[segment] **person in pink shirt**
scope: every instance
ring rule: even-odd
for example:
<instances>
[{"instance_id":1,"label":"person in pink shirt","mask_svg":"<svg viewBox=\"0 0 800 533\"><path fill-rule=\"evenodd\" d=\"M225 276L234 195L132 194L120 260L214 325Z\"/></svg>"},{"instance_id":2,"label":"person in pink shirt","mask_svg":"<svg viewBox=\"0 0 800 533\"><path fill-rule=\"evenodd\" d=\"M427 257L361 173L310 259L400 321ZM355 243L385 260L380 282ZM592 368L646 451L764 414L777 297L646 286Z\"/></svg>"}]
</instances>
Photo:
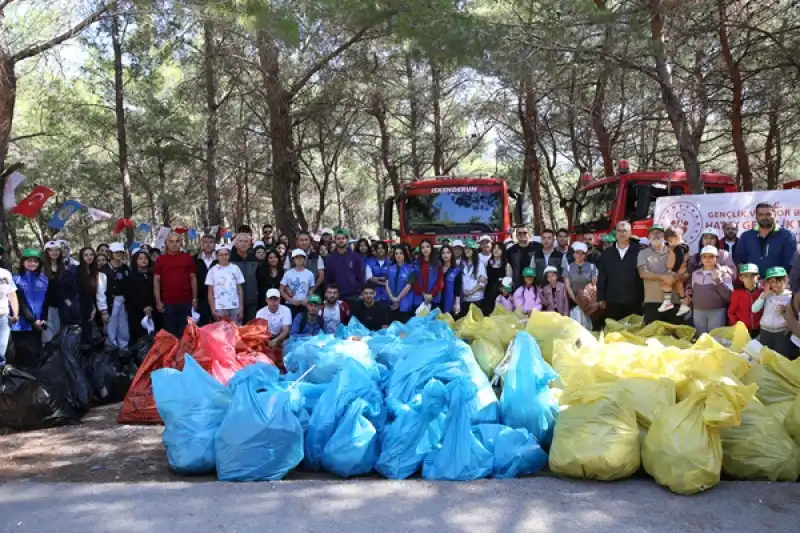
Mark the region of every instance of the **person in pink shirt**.
<instances>
[{"instance_id":1,"label":"person in pink shirt","mask_svg":"<svg viewBox=\"0 0 800 533\"><path fill-rule=\"evenodd\" d=\"M559 275L557 268L549 265L544 271L546 281L540 290L540 295L542 310L547 311L556 312L565 316L569 316L569 300L564 283L558 279Z\"/></svg>"},{"instance_id":2,"label":"person in pink shirt","mask_svg":"<svg viewBox=\"0 0 800 533\"><path fill-rule=\"evenodd\" d=\"M509 311L513 312L515 309L512 293L513 289L512 281L512 277L504 277L501 281L500 291L502 292L497 297L495 302L496 306L501 305Z\"/></svg>"},{"instance_id":3,"label":"person in pink shirt","mask_svg":"<svg viewBox=\"0 0 800 533\"><path fill-rule=\"evenodd\" d=\"M543 309L541 304L538 291L534 283L536 275L535 269L531 267L527 267L522 271L523 283L514 293L513 297L515 309L522 309L523 313L528 317L534 310L539 311Z\"/></svg>"}]
</instances>

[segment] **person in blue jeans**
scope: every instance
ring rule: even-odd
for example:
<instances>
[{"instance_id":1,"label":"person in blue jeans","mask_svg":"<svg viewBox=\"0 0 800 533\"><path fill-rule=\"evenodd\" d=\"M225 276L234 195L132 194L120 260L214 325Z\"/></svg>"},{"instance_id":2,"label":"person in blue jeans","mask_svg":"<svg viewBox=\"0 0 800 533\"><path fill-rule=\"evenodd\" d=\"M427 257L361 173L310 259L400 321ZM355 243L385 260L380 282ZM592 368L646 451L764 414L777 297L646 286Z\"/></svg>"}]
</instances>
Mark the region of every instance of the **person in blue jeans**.
<instances>
[{"instance_id":1,"label":"person in blue jeans","mask_svg":"<svg viewBox=\"0 0 800 533\"><path fill-rule=\"evenodd\" d=\"M18 320L19 314L19 306L17 296L17 288L10 272L4 268L0 268L0 367L4 366L6 362L6 353L11 332L11 326ZM9 317L9 310L11 314Z\"/></svg>"}]
</instances>

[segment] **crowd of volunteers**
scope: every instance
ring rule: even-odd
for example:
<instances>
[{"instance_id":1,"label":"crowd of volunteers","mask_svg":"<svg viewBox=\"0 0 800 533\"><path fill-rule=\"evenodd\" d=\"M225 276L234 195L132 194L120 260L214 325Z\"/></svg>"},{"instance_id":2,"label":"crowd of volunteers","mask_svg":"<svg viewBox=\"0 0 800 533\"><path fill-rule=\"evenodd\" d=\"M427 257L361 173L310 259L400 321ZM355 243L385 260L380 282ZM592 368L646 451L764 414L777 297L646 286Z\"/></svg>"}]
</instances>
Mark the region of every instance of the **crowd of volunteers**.
<instances>
[{"instance_id":1,"label":"crowd of volunteers","mask_svg":"<svg viewBox=\"0 0 800 533\"><path fill-rule=\"evenodd\" d=\"M645 322L691 323L699 334L740 321L765 345L792 359L799 355L800 329L798 322L800 272L795 235L777 224L774 206L760 203L756 209L757 225L739 236L736 224L725 224L722 236L715 228L704 229L698 252L691 253L679 228L652 225L647 238L634 238L629 222L621 222L596 245L594 233L570 244L569 231L545 229L535 238L528 227L517 228L514 239L498 242L485 235L476 240L446 240L436 245L425 238L416 249L375 239L352 240L347 229L322 229L317 235L301 231L291 239L265 224L259 239L248 226L240 226L230 245L219 244L216 235L203 235L197 254L185 253L182 234L170 233L163 251L145 244L128 255L122 242L82 248L73 259L67 241L49 241L42 250L24 249L16 274L0 267L0 322L0 366L9 343L22 336L36 336L46 343L65 326L80 326L85 344L102 333L110 344L124 349L145 334L162 328L179 337L191 315L201 325L225 319L241 324L260 317L268 321L273 348L291 337L331 333L354 317L371 330L380 330L396 320L405 322L423 307L437 308L459 319L475 305L486 315L498 306L527 315L544 310L570 316L590 329L601 329L605 318L619 319L641 313Z\"/></svg>"}]
</instances>

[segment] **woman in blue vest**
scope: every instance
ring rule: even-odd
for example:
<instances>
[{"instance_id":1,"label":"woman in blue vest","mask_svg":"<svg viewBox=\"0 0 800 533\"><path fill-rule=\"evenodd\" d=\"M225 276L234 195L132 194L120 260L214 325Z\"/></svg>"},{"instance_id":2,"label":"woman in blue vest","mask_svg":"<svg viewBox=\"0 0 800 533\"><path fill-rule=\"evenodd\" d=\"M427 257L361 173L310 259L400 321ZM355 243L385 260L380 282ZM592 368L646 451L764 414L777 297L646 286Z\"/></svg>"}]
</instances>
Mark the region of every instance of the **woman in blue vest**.
<instances>
[{"instance_id":1,"label":"woman in blue vest","mask_svg":"<svg viewBox=\"0 0 800 533\"><path fill-rule=\"evenodd\" d=\"M365 280L373 284L376 288L376 301L387 303L388 299L385 287L388 269L391 263L387 255L387 247L386 243L378 241L374 246L374 255L365 259Z\"/></svg>"},{"instance_id":2,"label":"woman in blue vest","mask_svg":"<svg viewBox=\"0 0 800 533\"><path fill-rule=\"evenodd\" d=\"M12 277L17 288L19 306L19 320L12 325L11 336L15 354L8 360L14 365L25 368L37 367L40 361L38 359L42 351L42 333L47 327L46 319L47 309L45 302L48 286L48 277L42 273L40 252L32 248L23 250L20 271Z\"/></svg>"},{"instance_id":3,"label":"woman in blue vest","mask_svg":"<svg viewBox=\"0 0 800 533\"><path fill-rule=\"evenodd\" d=\"M461 310L461 301L462 285L461 268L456 262L452 248L448 245L443 245L440 251L440 261L442 274L443 284L441 295L440 308L443 313L449 313L454 316L459 315Z\"/></svg>"},{"instance_id":4,"label":"woman in blue vest","mask_svg":"<svg viewBox=\"0 0 800 533\"><path fill-rule=\"evenodd\" d=\"M440 303L442 284L441 268L438 259L434 253L433 244L429 239L423 239L419 246L419 257L414 261L415 271L415 277L413 285L414 293L414 299L413 304L415 309L423 303L428 303L432 307L436 307Z\"/></svg>"},{"instance_id":5,"label":"woman in blue vest","mask_svg":"<svg viewBox=\"0 0 800 533\"><path fill-rule=\"evenodd\" d=\"M413 297L412 286L414 279L414 266L408 262L408 253L406 247L402 245L398 245L393 248L394 263L389 266L387 270L386 281L386 286L387 295L390 305L391 316L393 321L399 321L403 323L410 319L413 313Z\"/></svg>"}]
</instances>

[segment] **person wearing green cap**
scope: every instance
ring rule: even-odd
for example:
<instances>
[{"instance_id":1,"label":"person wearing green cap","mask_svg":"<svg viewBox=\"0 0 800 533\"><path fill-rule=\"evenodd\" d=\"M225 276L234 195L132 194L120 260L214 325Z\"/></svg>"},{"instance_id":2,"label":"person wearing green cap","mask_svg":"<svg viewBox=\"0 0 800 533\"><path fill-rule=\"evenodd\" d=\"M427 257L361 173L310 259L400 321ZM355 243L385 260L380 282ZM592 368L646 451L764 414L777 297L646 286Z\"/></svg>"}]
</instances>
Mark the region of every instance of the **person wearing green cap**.
<instances>
[{"instance_id":1,"label":"person wearing green cap","mask_svg":"<svg viewBox=\"0 0 800 533\"><path fill-rule=\"evenodd\" d=\"M18 320L20 315L19 302L17 295L17 287L10 271L4 268L0 268L0 368L4 367L6 360L6 353L8 346L12 327Z\"/></svg>"},{"instance_id":2,"label":"person wearing green cap","mask_svg":"<svg viewBox=\"0 0 800 533\"><path fill-rule=\"evenodd\" d=\"M323 328L323 318L320 314L320 308L322 304L322 299L317 294L313 294L307 298L306 309L297 314L293 320L290 334L290 338L294 339L300 337L314 336L321 332Z\"/></svg>"},{"instance_id":3,"label":"person wearing green cap","mask_svg":"<svg viewBox=\"0 0 800 533\"><path fill-rule=\"evenodd\" d=\"M46 319L48 308L45 303L49 281L47 276L42 273L42 265L40 252L32 248L27 248L23 250L19 272L13 276L13 282L17 289L18 313L12 315L18 316L18 320L12 326L11 336L14 347L31 346L41 346L42 340L42 333L47 327ZM24 356L34 356L39 350L24 350L16 349L13 359L9 353L9 361L16 366L28 368L35 368L39 366L40 360L23 359Z\"/></svg>"},{"instance_id":4,"label":"person wearing green cap","mask_svg":"<svg viewBox=\"0 0 800 533\"><path fill-rule=\"evenodd\" d=\"M760 332L760 324L761 314L752 312L752 307L756 300L760 297L763 292L758 283L759 273L757 265L748 263L739 266L739 277L742 287L735 288L731 296L731 301L728 307L728 323L732 326L740 322L744 324L748 329L752 338L756 338Z\"/></svg>"},{"instance_id":5,"label":"person wearing green cap","mask_svg":"<svg viewBox=\"0 0 800 533\"><path fill-rule=\"evenodd\" d=\"M785 314L790 309L792 294L788 287L787 271L782 267L776 266L767 269L765 277L765 290L753 304L752 311L756 313L762 312L760 325L761 329L759 339L762 344L792 360L797 357L797 349L791 341L791 335Z\"/></svg>"},{"instance_id":6,"label":"person wearing green cap","mask_svg":"<svg viewBox=\"0 0 800 533\"><path fill-rule=\"evenodd\" d=\"M496 306L502 306L512 313L515 309L513 297L513 277L505 277L501 279L500 289L500 293L497 297L495 303Z\"/></svg>"},{"instance_id":7,"label":"person wearing green cap","mask_svg":"<svg viewBox=\"0 0 800 533\"><path fill-rule=\"evenodd\" d=\"M536 270L531 267L525 267L522 272L522 276L523 280L521 285L517 288L513 295L514 306L515 310L521 310L526 316L530 316L533 311L538 311L542 310L542 305L539 296L539 291L535 285L536 275Z\"/></svg>"}]
</instances>

